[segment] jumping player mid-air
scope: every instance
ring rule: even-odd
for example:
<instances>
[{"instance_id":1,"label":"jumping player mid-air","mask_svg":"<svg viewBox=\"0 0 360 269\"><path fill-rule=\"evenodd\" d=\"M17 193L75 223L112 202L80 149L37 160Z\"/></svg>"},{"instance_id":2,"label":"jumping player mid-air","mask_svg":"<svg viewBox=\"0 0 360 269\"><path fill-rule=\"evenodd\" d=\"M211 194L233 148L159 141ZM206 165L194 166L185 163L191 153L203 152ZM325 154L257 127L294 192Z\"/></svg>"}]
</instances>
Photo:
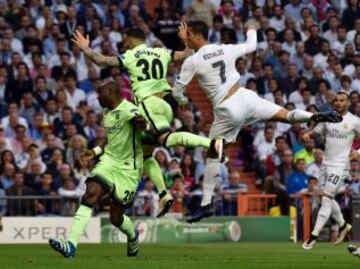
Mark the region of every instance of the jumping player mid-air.
<instances>
[{"instance_id":1,"label":"jumping player mid-air","mask_svg":"<svg viewBox=\"0 0 360 269\"><path fill-rule=\"evenodd\" d=\"M349 98L346 92L338 92L333 102L334 109L343 116L343 121L339 123L319 123L312 131L305 133L302 137L302 141L305 143L317 135L321 135L325 140L325 149L322 164L320 169L319 186L322 197L321 200L321 205L314 228L310 236L303 245L304 249L308 250L313 248L322 229L330 217L330 216L335 220L339 227L339 233L335 243L337 245L343 241L347 233L351 230L352 226L345 222L339 205L334 198L345 179L351 179L350 170L350 161L349 156L354 138L360 136L360 119L348 111Z\"/></svg>"},{"instance_id":2,"label":"jumping player mid-air","mask_svg":"<svg viewBox=\"0 0 360 269\"><path fill-rule=\"evenodd\" d=\"M187 34L185 38L187 43L190 48L195 50L196 53L186 59L182 66L181 72L172 90L173 95L180 105L186 104L187 100L184 94L186 87L195 75L196 76L202 88L213 105L213 110L215 118L210 133L210 138L220 137L224 137L227 142L234 142L241 128L259 121L279 121L288 123L313 121L318 122L341 122L342 118L337 112L313 113L297 109L289 111L258 96L255 92L245 88L240 87L239 82L240 76L235 67L235 62L238 58L256 50L257 42L256 24L248 23L247 38L246 43L232 45L234 44L225 45L209 44L208 39L209 28L203 21L194 21L185 26ZM211 205L211 198L220 173L220 161L210 152L206 161L206 166L204 178L203 196L201 206L187 222L195 222L205 217L210 217L213 213Z\"/></svg>"},{"instance_id":3,"label":"jumping player mid-air","mask_svg":"<svg viewBox=\"0 0 360 269\"><path fill-rule=\"evenodd\" d=\"M192 51L188 49L181 51L173 51L163 48L150 48L145 45L145 34L141 29L135 28L131 28L125 32L124 39L124 47L127 51L119 56L104 56L95 52L89 47L90 41L88 35L86 38L78 31L74 32L73 41L84 53L87 57L100 66L106 67L115 66L125 70L129 73L136 104L141 114L147 119L155 133L151 136L156 138L153 141L143 140L144 149L144 171L154 183L158 190L160 199L159 203L159 217L167 213L173 202L171 195L167 192L161 170L156 160L152 156L153 149L159 144L168 147L179 145L192 148L197 147L203 147L208 148L211 153L221 159L223 152L223 138L218 138L210 139L189 133L185 132L171 133L171 124L173 117L172 110L170 106L163 98L172 91L167 79L167 74L168 66L171 61L180 61L191 55ZM182 24L179 28L179 36L186 36L185 28Z\"/></svg>"},{"instance_id":4,"label":"jumping player mid-air","mask_svg":"<svg viewBox=\"0 0 360 269\"><path fill-rule=\"evenodd\" d=\"M146 123L146 121L140 114L136 106L120 97L120 90L117 82L111 80L100 85L97 90L99 102L104 109L104 125L106 132L106 140L100 145L91 150L87 150L80 155L80 162L86 162L92 160L96 155L101 155L99 161L91 172L91 176L86 181L86 190L79 207L75 215L68 240L49 239L49 243L52 248L67 258L74 257L77 245L87 226L92 216L92 208L106 195L110 195L111 199L110 216L111 223L127 236L128 241L127 256L136 256L139 250L138 239L138 233L135 229L129 217L124 214L125 209L132 201L142 176L143 168L143 156L141 140L141 131Z\"/></svg>"}]
</instances>

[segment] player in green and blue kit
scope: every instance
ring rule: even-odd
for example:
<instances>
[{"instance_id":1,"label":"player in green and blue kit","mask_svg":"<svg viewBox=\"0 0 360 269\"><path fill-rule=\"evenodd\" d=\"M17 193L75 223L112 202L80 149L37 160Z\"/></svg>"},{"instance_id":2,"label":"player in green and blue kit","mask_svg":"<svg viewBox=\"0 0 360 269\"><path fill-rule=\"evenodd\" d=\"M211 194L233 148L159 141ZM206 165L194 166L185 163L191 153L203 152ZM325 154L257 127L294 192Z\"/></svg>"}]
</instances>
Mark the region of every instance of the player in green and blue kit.
<instances>
[{"instance_id":1,"label":"player in green and blue kit","mask_svg":"<svg viewBox=\"0 0 360 269\"><path fill-rule=\"evenodd\" d=\"M173 114L170 105L162 99L171 92L171 88L167 80L167 74L168 66L171 61L179 61L184 59L191 54L190 50L178 51L175 52L164 48L150 48L145 45L145 33L140 29L136 28L132 28L126 31L124 38L124 46L127 50L123 55L117 56L106 57L95 52L89 48L89 37L85 38L78 30L74 35L73 41L92 61L101 66L119 66L124 69L129 73L136 103L141 113L148 121L154 131L152 137L156 137L153 141L143 140L144 150L144 169L146 173L154 183L159 191L160 202L158 216L164 215L169 209L173 203L173 199L169 193L167 193L160 167L156 161L152 156L152 151L158 144L168 147L179 145L192 148L200 146L209 149L209 153L216 158L222 159L224 144L224 140L221 138L210 139L189 133L185 132L181 132L171 133L171 123L173 119ZM179 28L181 36L186 36L186 29L183 25Z\"/></svg>"},{"instance_id":2,"label":"player in green and blue kit","mask_svg":"<svg viewBox=\"0 0 360 269\"><path fill-rule=\"evenodd\" d=\"M104 125L106 132L106 140L100 145L91 150L87 150L80 155L80 162L86 162L93 159L97 155L101 155L99 161L91 172L91 176L86 181L86 191L81 201L81 204L76 213L68 240L64 241L50 238L49 243L52 248L59 252L65 257L73 257L75 254L76 247L90 220L93 206L108 193L111 198L110 218L111 223L126 235L128 239L128 243L127 256L136 256L139 250L138 239L138 233L134 228L130 218L124 215L124 210L132 201L140 181L143 170L143 155L141 141L141 130L147 122L140 114L137 107L133 104L121 98L119 94L119 86L115 81L111 80L104 83L97 89L98 97L100 104L104 109Z\"/></svg>"}]
</instances>

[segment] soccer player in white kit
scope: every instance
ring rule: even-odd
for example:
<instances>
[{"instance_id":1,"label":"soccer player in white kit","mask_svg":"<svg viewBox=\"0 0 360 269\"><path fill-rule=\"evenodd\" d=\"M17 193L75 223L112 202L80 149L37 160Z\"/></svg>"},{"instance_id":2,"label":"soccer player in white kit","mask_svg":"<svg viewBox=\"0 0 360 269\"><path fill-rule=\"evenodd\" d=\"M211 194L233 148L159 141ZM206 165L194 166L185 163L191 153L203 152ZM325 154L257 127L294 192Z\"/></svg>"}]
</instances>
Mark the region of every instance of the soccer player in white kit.
<instances>
[{"instance_id":1,"label":"soccer player in white kit","mask_svg":"<svg viewBox=\"0 0 360 269\"><path fill-rule=\"evenodd\" d=\"M199 20L188 23L186 40L189 47L195 50L195 53L184 61L180 74L172 89L173 95L180 105L184 105L188 102L184 94L186 87L195 75L213 106L213 110L215 118L210 133L210 137L224 137L227 142L234 142L241 128L259 121L264 121L268 120L286 122L288 123L313 121L318 122L330 121L331 122L340 122L343 118L336 112L317 113L315 114L297 109L289 111L260 97L253 91L240 87L239 82L240 76L235 67L235 62L238 58L256 50L257 42L256 25L248 23L247 40L244 44L217 45L208 43L208 26ZM213 213L211 205L211 199L218 178L220 174L220 161L214 156L208 155L207 157L204 178L203 196L201 206L187 222L195 222L205 217L210 217Z\"/></svg>"},{"instance_id":2,"label":"soccer player in white kit","mask_svg":"<svg viewBox=\"0 0 360 269\"><path fill-rule=\"evenodd\" d=\"M350 160L349 155L351 151L352 144L355 137L360 137L360 118L348 112L349 98L346 92L338 92L333 102L334 109L343 116L343 121L339 123L320 123L312 130L306 133L302 137L302 141L306 142L317 135L321 135L325 140L325 148L323 160L320 170L319 186L322 197L321 200L321 205L314 228L310 236L302 247L307 250L312 249L317 240L319 234L331 215L337 223L339 227L339 233L335 243L337 245L341 243L346 235L352 228L350 224L346 223L341 212L339 205L334 198L345 179L351 180L350 169Z\"/></svg>"}]
</instances>

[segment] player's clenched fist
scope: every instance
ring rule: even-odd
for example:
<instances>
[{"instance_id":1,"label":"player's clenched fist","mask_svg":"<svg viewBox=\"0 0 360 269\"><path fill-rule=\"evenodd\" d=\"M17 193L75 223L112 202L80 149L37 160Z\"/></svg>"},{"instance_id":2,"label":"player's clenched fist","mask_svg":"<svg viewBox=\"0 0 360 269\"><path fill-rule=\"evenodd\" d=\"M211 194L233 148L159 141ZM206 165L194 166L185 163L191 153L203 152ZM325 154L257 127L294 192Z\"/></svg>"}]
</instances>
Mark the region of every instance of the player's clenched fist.
<instances>
[{"instance_id":1,"label":"player's clenched fist","mask_svg":"<svg viewBox=\"0 0 360 269\"><path fill-rule=\"evenodd\" d=\"M95 156L96 155L94 151L95 150L86 150L80 154L79 159L80 162L86 162L92 160Z\"/></svg>"},{"instance_id":2,"label":"player's clenched fist","mask_svg":"<svg viewBox=\"0 0 360 269\"><path fill-rule=\"evenodd\" d=\"M354 161L358 160L359 156L359 154L356 150L352 150L349 157L350 159L350 161Z\"/></svg>"}]
</instances>

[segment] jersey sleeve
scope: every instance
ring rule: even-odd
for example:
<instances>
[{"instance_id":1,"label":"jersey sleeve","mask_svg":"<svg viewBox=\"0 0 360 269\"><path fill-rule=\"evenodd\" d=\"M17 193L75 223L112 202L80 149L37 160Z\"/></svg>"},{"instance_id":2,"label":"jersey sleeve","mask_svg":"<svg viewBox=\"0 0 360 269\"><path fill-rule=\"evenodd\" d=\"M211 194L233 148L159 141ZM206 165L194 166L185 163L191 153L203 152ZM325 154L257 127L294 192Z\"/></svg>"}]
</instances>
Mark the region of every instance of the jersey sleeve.
<instances>
[{"instance_id":1,"label":"jersey sleeve","mask_svg":"<svg viewBox=\"0 0 360 269\"><path fill-rule=\"evenodd\" d=\"M184 62L182 66L181 71L172 89L173 96L177 101L180 105L185 104L187 103L187 99L184 95L184 94L186 87L190 82L194 76L196 72L196 68L193 62L193 58L189 56Z\"/></svg>"},{"instance_id":2,"label":"jersey sleeve","mask_svg":"<svg viewBox=\"0 0 360 269\"><path fill-rule=\"evenodd\" d=\"M127 50L125 53L118 55L118 59L120 68L125 69L126 69L129 64L132 60L132 54L131 50Z\"/></svg>"},{"instance_id":3,"label":"jersey sleeve","mask_svg":"<svg viewBox=\"0 0 360 269\"><path fill-rule=\"evenodd\" d=\"M128 112L128 116L129 120L133 119L136 115L137 116L141 115L139 109L134 105L130 103L129 102Z\"/></svg>"},{"instance_id":4,"label":"jersey sleeve","mask_svg":"<svg viewBox=\"0 0 360 269\"><path fill-rule=\"evenodd\" d=\"M173 59L175 51L165 48L161 48L159 49L161 54L161 55L166 62L168 64L173 61Z\"/></svg>"},{"instance_id":5,"label":"jersey sleeve","mask_svg":"<svg viewBox=\"0 0 360 269\"><path fill-rule=\"evenodd\" d=\"M176 81L177 82L183 85L188 85L194 76L196 72L196 67L194 63L193 62L193 57L188 57L184 62L181 68L181 71Z\"/></svg>"},{"instance_id":6,"label":"jersey sleeve","mask_svg":"<svg viewBox=\"0 0 360 269\"><path fill-rule=\"evenodd\" d=\"M236 58L243 56L247 54L256 50L257 44L257 34L256 30L248 30L247 33L247 39L245 43L232 45L226 45L226 49Z\"/></svg>"}]
</instances>

